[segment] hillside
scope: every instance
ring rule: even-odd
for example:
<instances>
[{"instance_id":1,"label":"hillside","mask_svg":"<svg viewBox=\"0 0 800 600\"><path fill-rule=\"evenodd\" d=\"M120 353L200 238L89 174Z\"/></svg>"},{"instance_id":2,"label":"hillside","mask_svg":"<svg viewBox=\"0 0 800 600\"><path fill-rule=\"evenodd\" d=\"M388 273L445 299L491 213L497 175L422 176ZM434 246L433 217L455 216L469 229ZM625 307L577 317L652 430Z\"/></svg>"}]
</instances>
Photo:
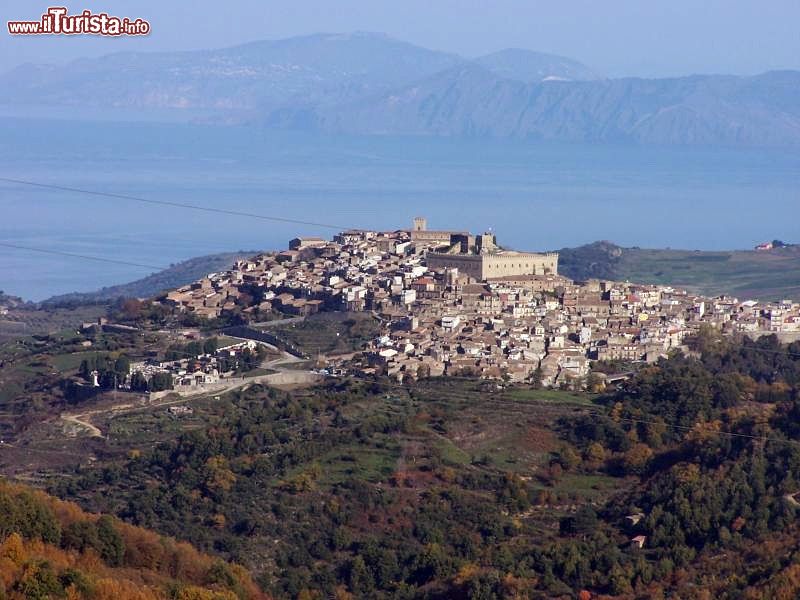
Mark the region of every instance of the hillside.
<instances>
[{"instance_id":1,"label":"hillside","mask_svg":"<svg viewBox=\"0 0 800 600\"><path fill-rule=\"evenodd\" d=\"M25 306L27 304L22 298L4 293L1 289L0 292L0 308L9 309L17 308Z\"/></svg>"},{"instance_id":2,"label":"hillside","mask_svg":"<svg viewBox=\"0 0 800 600\"><path fill-rule=\"evenodd\" d=\"M170 541L141 545L126 524L144 527L246 567L275 598L361 600L473 598L536 600L543 598L768 598L797 596L800 523L798 519L800 342L783 346L773 334L752 339L721 335L711 324L695 329L682 340L691 353L675 350L655 363L598 363L570 389L544 389L535 371L527 381L484 380L461 369L459 376L396 380L357 368L287 386L236 377L229 383L187 396L152 377L146 386L169 394L147 398L138 384L127 390L116 385L135 361L197 356L219 346L222 324L184 322L148 303L131 303L125 320L139 328L29 337L0 346L0 473L36 483L90 511L116 516L73 526L56 506L53 519L17 495L0 501L0 530L8 521L36 546L22 547L14 537L7 596L15 598L34 572L48 587L39 597L66 595L78 569L99 600L109 598L104 580L114 577L137 578L161 591L167 575L180 581L170 597L179 600L207 597L188 585L236 587L238 570L174 551ZM325 361L320 351L350 351L378 333L372 317L326 314L280 323L272 330ZM103 565L59 558L74 551L100 555ZM605 385L623 367L627 381ZM612 244L604 244L611 259L624 257ZM294 360L286 372L311 366ZM85 385L97 371L99 386ZM261 368L284 368L269 360Z\"/></svg>"},{"instance_id":3,"label":"hillside","mask_svg":"<svg viewBox=\"0 0 800 600\"><path fill-rule=\"evenodd\" d=\"M475 62L504 78L530 83L548 80L573 80L573 81L598 79L599 75L583 64L570 58L522 49L506 49L475 59Z\"/></svg>"},{"instance_id":4,"label":"hillside","mask_svg":"<svg viewBox=\"0 0 800 600\"><path fill-rule=\"evenodd\" d=\"M115 53L96 59L76 60L64 66L42 65L25 65L0 78L0 101L11 104L31 102L44 105L110 107L141 109L212 109L228 115L268 112L290 105L296 108L329 104L377 93L434 73L462 60L455 56L422 48L381 35L361 32L350 34L318 34L278 40L266 40L215 50L149 53Z\"/></svg>"},{"instance_id":5,"label":"hillside","mask_svg":"<svg viewBox=\"0 0 800 600\"><path fill-rule=\"evenodd\" d=\"M190 413L178 418L157 406L95 412L91 419L104 438L69 435L45 422L27 428L19 448L0 448L0 467L23 476L48 475L53 491L87 507L186 541L246 565L274 597L364 599L539 598L793 598L800 590L796 557L800 549L797 506L800 343L782 347L772 335L754 342L717 338L710 329L691 342L695 357L676 354L639 370L623 387L594 394L542 389L526 384L503 386L469 378L436 378L400 385L386 380L330 379L317 387L278 389L255 384L233 392L192 399ZM132 569L123 574L162 586L165 574L186 582L238 581L236 568L217 566L201 555L106 517L86 526L84 516L65 518L63 505L48 500L49 509L31 508L15 494L5 502L0 488L0 510L13 511L26 538L45 538L50 565L46 581L74 582L70 564L103 591L95 570L84 573L81 560L62 564L59 552L85 546ZM154 574L141 575L143 565L154 565ZM185 592L178 600L206 597ZM113 569L104 578L124 575Z\"/></svg>"},{"instance_id":6,"label":"hillside","mask_svg":"<svg viewBox=\"0 0 800 600\"><path fill-rule=\"evenodd\" d=\"M476 65L460 65L378 97L364 99L351 104L319 109L317 119L322 130L339 133L436 135L592 142L632 142L649 144L800 145L800 72L773 72L753 77L715 76L696 76L667 79L625 79L590 81L546 81L529 84L501 77L492 71Z\"/></svg>"},{"instance_id":7,"label":"hillside","mask_svg":"<svg viewBox=\"0 0 800 600\"><path fill-rule=\"evenodd\" d=\"M243 569L201 553L188 545L124 523L115 518L86 513L75 504L58 500L41 492L0 480L0 597L11 599L45 599L50 598L136 600L227 600L266 599Z\"/></svg>"},{"instance_id":8,"label":"hillside","mask_svg":"<svg viewBox=\"0 0 800 600\"><path fill-rule=\"evenodd\" d=\"M0 76L0 104L20 107L39 106L123 110L127 114L169 114L188 120L202 116L216 122L326 131L330 133L465 136L572 141L636 142L641 144L800 146L800 72L779 71L753 76L703 75L658 79L601 79L587 66L569 58L518 49L505 49L473 60L417 46L374 33L346 34L322 34L253 43L216 50L150 53L120 53L59 65L25 65Z\"/></svg>"},{"instance_id":9,"label":"hillside","mask_svg":"<svg viewBox=\"0 0 800 600\"><path fill-rule=\"evenodd\" d=\"M65 65L25 65L0 77L0 103L121 108L141 110L172 109L177 111L206 110L242 120L258 114L277 119L283 111L311 111L381 94L470 61L457 55L426 49L378 33L356 32L348 34L317 34L277 40L264 40L227 48L201 51L146 53L116 53L96 59L77 60ZM546 78L569 80L595 77L589 68L569 58L524 50L508 49L477 58L477 62L505 77L519 77L524 81L539 81Z\"/></svg>"},{"instance_id":10,"label":"hillside","mask_svg":"<svg viewBox=\"0 0 800 600\"><path fill-rule=\"evenodd\" d=\"M559 272L568 277L580 280L594 278L673 285L706 295L731 294L743 299L773 300L778 299L800 299L800 246L796 245L764 251L722 251L718 252L663 249L622 248L609 242L597 242L583 246L560 249Z\"/></svg>"},{"instance_id":11,"label":"hillside","mask_svg":"<svg viewBox=\"0 0 800 600\"><path fill-rule=\"evenodd\" d=\"M215 254L196 257L177 263L162 271L157 272L138 280L123 284L103 288L93 292L79 292L51 297L41 303L45 307L52 307L58 305L88 304L108 301L120 298L145 298L157 295L161 292L179 287L197 280L209 273L229 269L236 260L255 255L258 251L240 251Z\"/></svg>"}]
</instances>

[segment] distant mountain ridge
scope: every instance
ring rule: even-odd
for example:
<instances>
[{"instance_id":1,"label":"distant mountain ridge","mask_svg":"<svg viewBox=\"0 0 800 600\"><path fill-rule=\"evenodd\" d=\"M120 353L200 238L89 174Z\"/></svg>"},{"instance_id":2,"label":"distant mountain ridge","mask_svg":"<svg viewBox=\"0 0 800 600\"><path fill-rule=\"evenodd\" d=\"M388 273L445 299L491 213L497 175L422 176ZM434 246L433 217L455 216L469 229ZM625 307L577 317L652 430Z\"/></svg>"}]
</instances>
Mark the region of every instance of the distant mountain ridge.
<instances>
[{"instance_id":1,"label":"distant mountain ridge","mask_svg":"<svg viewBox=\"0 0 800 600\"><path fill-rule=\"evenodd\" d=\"M257 41L223 49L185 52L115 53L95 59L80 59L63 66L26 64L3 75L0 81L15 84L0 90L0 102L13 104L23 102L160 109L167 108L181 109L188 108L267 113L277 109L328 106L380 93L470 61L454 54L426 49L376 33L358 32L350 34L317 34L271 41ZM508 50L475 59L489 67L496 64L500 72L519 70L522 57L529 56L533 62L527 67L538 69L544 77L567 79L590 73L590 69L571 59L522 50Z\"/></svg>"},{"instance_id":2,"label":"distant mountain ridge","mask_svg":"<svg viewBox=\"0 0 800 600\"><path fill-rule=\"evenodd\" d=\"M322 106L379 92L451 66L461 59L453 55L425 49L378 34L355 33L351 34L318 34L273 41L260 41L216 50L146 53L115 53L95 59L80 59L58 68L48 65L24 65L0 77L4 91L0 91L0 102L12 104L23 102L50 104L149 109L214 109L232 115L268 112L283 107Z\"/></svg>"},{"instance_id":3,"label":"distant mountain ridge","mask_svg":"<svg viewBox=\"0 0 800 600\"><path fill-rule=\"evenodd\" d=\"M473 61L501 77L531 83L552 80L569 80L576 81L601 79L600 75L585 65L570 58L522 49L514 48L501 50L478 58Z\"/></svg>"},{"instance_id":4,"label":"distant mountain ridge","mask_svg":"<svg viewBox=\"0 0 800 600\"><path fill-rule=\"evenodd\" d=\"M382 96L359 101L353 104L319 110L319 126L327 131L368 134L404 134L538 139L578 142L626 142L685 145L702 144L783 146L800 144L800 71L773 72L753 77L699 76L663 80L629 79L572 82L548 81L529 84L500 77L479 65L458 66Z\"/></svg>"},{"instance_id":5,"label":"distant mountain ridge","mask_svg":"<svg viewBox=\"0 0 800 600\"><path fill-rule=\"evenodd\" d=\"M510 48L471 60L452 54L431 50L374 33L347 34L319 34L274 41L261 41L218 50L150 53L123 53L75 61L61 67L27 65L0 76L0 105L122 109L146 112L167 109L190 120L200 111L221 122L324 131L328 133L460 136L589 142L633 142L642 144L800 146L800 71L776 71L755 76L701 75L663 79L601 79L593 70L569 58Z\"/></svg>"}]
</instances>

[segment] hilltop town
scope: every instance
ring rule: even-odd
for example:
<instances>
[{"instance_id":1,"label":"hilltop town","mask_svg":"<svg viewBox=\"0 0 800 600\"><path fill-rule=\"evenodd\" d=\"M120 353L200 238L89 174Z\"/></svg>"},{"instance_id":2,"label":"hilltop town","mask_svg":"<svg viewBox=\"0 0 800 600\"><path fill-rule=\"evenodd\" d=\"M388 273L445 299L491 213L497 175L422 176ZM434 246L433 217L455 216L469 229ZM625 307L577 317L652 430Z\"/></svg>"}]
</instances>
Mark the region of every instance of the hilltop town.
<instances>
[{"instance_id":1,"label":"hilltop town","mask_svg":"<svg viewBox=\"0 0 800 600\"><path fill-rule=\"evenodd\" d=\"M238 310L251 321L274 312L305 318L321 311L369 311L380 319L382 333L346 362L347 368L362 374L381 372L400 380L424 376L463 375L519 381L535 381L547 386L582 386L590 370L590 361L651 362L681 346L685 338L706 325L727 334L741 333L755 336L772 332L790 340L800 336L800 304L789 301L766 303L723 296L712 298L698 296L673 287L598 280L575 282L558 274L558 254L521 252L501 248L492 233L473 235L465 231L429 230L424 218L415 218L411 229L386 232L355 230L341 232L330 239L304 237L291 239L288 250L237 261L231 270L211 274L192 284L176 289L159 300L168 306L205 318L217 318Z\"/></svg>"}]
</instances>

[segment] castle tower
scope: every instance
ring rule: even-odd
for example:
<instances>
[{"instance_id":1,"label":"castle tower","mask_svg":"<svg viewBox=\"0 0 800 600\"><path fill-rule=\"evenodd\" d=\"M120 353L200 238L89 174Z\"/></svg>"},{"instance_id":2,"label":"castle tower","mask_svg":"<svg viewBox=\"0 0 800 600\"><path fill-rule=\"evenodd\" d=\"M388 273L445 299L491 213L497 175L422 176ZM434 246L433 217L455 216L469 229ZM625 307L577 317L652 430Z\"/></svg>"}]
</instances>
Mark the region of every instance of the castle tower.
<instances>
[{"instance_id":1,"label":"castle tower","mask_svg":"<svg viewBox=\"0 0 800 600\"><path fill-rule=\"evenodd\" d=\"M495 251L497 248L495 235L490 232L487 232L476 237L476 244L478 253L489 253Z\"/></svg>"},{"instance_id":2,"label":"castle tower","mask_svg":"<svg viewBox=\"0 0 800 600\"><path fill-rule=\"evenodd\" d=\"M422 217L415 217L413 220L413 231L427 231L427 223L426 218Z\"/></svg>"}]
</instances>

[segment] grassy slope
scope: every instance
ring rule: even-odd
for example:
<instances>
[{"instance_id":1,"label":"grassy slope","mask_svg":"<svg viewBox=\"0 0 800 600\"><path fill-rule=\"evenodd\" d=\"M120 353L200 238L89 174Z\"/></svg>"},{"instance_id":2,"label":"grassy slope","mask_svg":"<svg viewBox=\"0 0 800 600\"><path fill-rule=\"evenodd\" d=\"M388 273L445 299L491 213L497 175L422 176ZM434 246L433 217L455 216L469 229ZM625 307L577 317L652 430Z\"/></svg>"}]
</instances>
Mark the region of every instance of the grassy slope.
<instances>
[{"instance_id":1,"label":"grassy slope","mask_svg":"<svg viewBox=\"0 0 800 600\"><path fill-rule=\"evenodd\" d=\"M558 418L583 412L587 398L564 392L515 389L513 394L485 391L479 382L456 380L428 380L414 387L412 400L405 389L391 388L348 396L320 388L292 393L303 409L299 414L265 421L263 429L275 432L274 442L259 450L276 456L296 438L303 438L306 418L316 440L338 430L335 442L319 454L313 453L252 485L250 477L262 478L266 473L237 478L236 488L209 512L208 500L197 504L198 513L172 533L208 550L217 543L256 571L292 551L299 535L306 539L304 548L326 541L332 531L321 529L323 520L308 529L308 507L341 506L348 511L350 486L382 489L386 501L374 514L348 517L342 528L357 540L406 538L413 547L416 543L408 531L417 513L434 510L425 497L445 489L461 497L468 496L495 519L506 520L491 490L466 486L460 478L500 477L505 473L533 479L532 488L545 491L556 505L602 500L630 484L627 480L578 471L565 473L563 479L546 483L537 478L563 443L552 430ZM96 467L128 464L131 449L144 450L188 432L228 426L225 419L239 413L246 416L264 405L264 389L257 387L224 395L221 400L201 399L193 401L194 415L179 419L170 418L163 409L140 410L96 421L111 433ZM126 505L129 492L141 479L91 486L76 496L94 509L116 510ZM556 506L522 517L520 536L542 531L551 537L565 511ZM53 440L32 438L29 449L45 462L26 466L34 471L41 469L61 480L67 477L61 466L47 462L46 449L52 448ZM242 540L232 533L230 525L218 530L206 526L210 514L222 514L231 525L246 517L258 525L258 531ZM411 418L407 430L371 430L368 423L402 414ZM275 569L272 581L277 597L294 597L284 587L300 571ZM319 563L323 566L344 565L349 560L336 554ZM306 477L311 483L305 491L285 491ZM168 520L147 524L164 533L173 526ZM329 401L313 409L311 398L329 395ZM277 519L270 507L280 503L283 517ZM331 421L336 412L341 413L344 425ZM247 457L233 457L230 464L237 465ZM497 405L493 400L513 400L512 404ZM351 431L366 426L361 438ZM72 439L63 443L79 445L82 440ZM271 406L280 402L280 396L268 402Z\"/></svg>"},{"instance_id":2,"label":"grassy slope","mask_svg":"<svg viewBox=\"0 0 800 600\"><path fill-rule=\"evenodd\" d=\"M718 252L660 249L621 248L609 242L597 242L580 247L561 249L559 269L563 275L576 279L583 279L591 277L680 286L696 292L711 295L732 294L742 298L756 298L766 300L789 298L800 299L800 245L765 252L747 251L730 251Z\"/></svg>"},{"instance_id":3,"label":"grassy slope","mask_svg":"<svg viewBox=\"0 0 800 600\"><path fill-rule=\"evenodd\" d=\"M757 298L767 300L787 298L800 298L800 246L766 252L744 251L720 252L700 252L681 250L650 250L638 249L624 251L617 266L618 274L628 280L678 285L705 294L729 293L742 298Z\"/></svg>"},{"instance_id":4,"label":"grassy slope","mask_svg":"<svg viewBox=\"0 0 800 600\"><path fill-rule=\"evenodd\" d=\"M302 323L294 323L273 329L273 332L290 341L309 355L314 357L317 353L334 354L353 352L360 349L365 342L379 335L380 330L378 321L368 313L332 312L314 314Z\"/></svg>"},{"instance_id":5,"label":"grassy slope","mask_svg":"<svg viewBox=\"0 0 800 600\"><path fill-rule=\"evenodd\" d=\"M43 302L47 305L62 303L83 303L112 300L122 297L148 297L156 295L161 292L185 285L199 279L212 272L229 269L236 260L256 255L258 251L241 251L209 255L192 258L174 265L169 268L132 282L104 288L93 292L67 294L53 297Z\"/></svg>"}]
</instances>

